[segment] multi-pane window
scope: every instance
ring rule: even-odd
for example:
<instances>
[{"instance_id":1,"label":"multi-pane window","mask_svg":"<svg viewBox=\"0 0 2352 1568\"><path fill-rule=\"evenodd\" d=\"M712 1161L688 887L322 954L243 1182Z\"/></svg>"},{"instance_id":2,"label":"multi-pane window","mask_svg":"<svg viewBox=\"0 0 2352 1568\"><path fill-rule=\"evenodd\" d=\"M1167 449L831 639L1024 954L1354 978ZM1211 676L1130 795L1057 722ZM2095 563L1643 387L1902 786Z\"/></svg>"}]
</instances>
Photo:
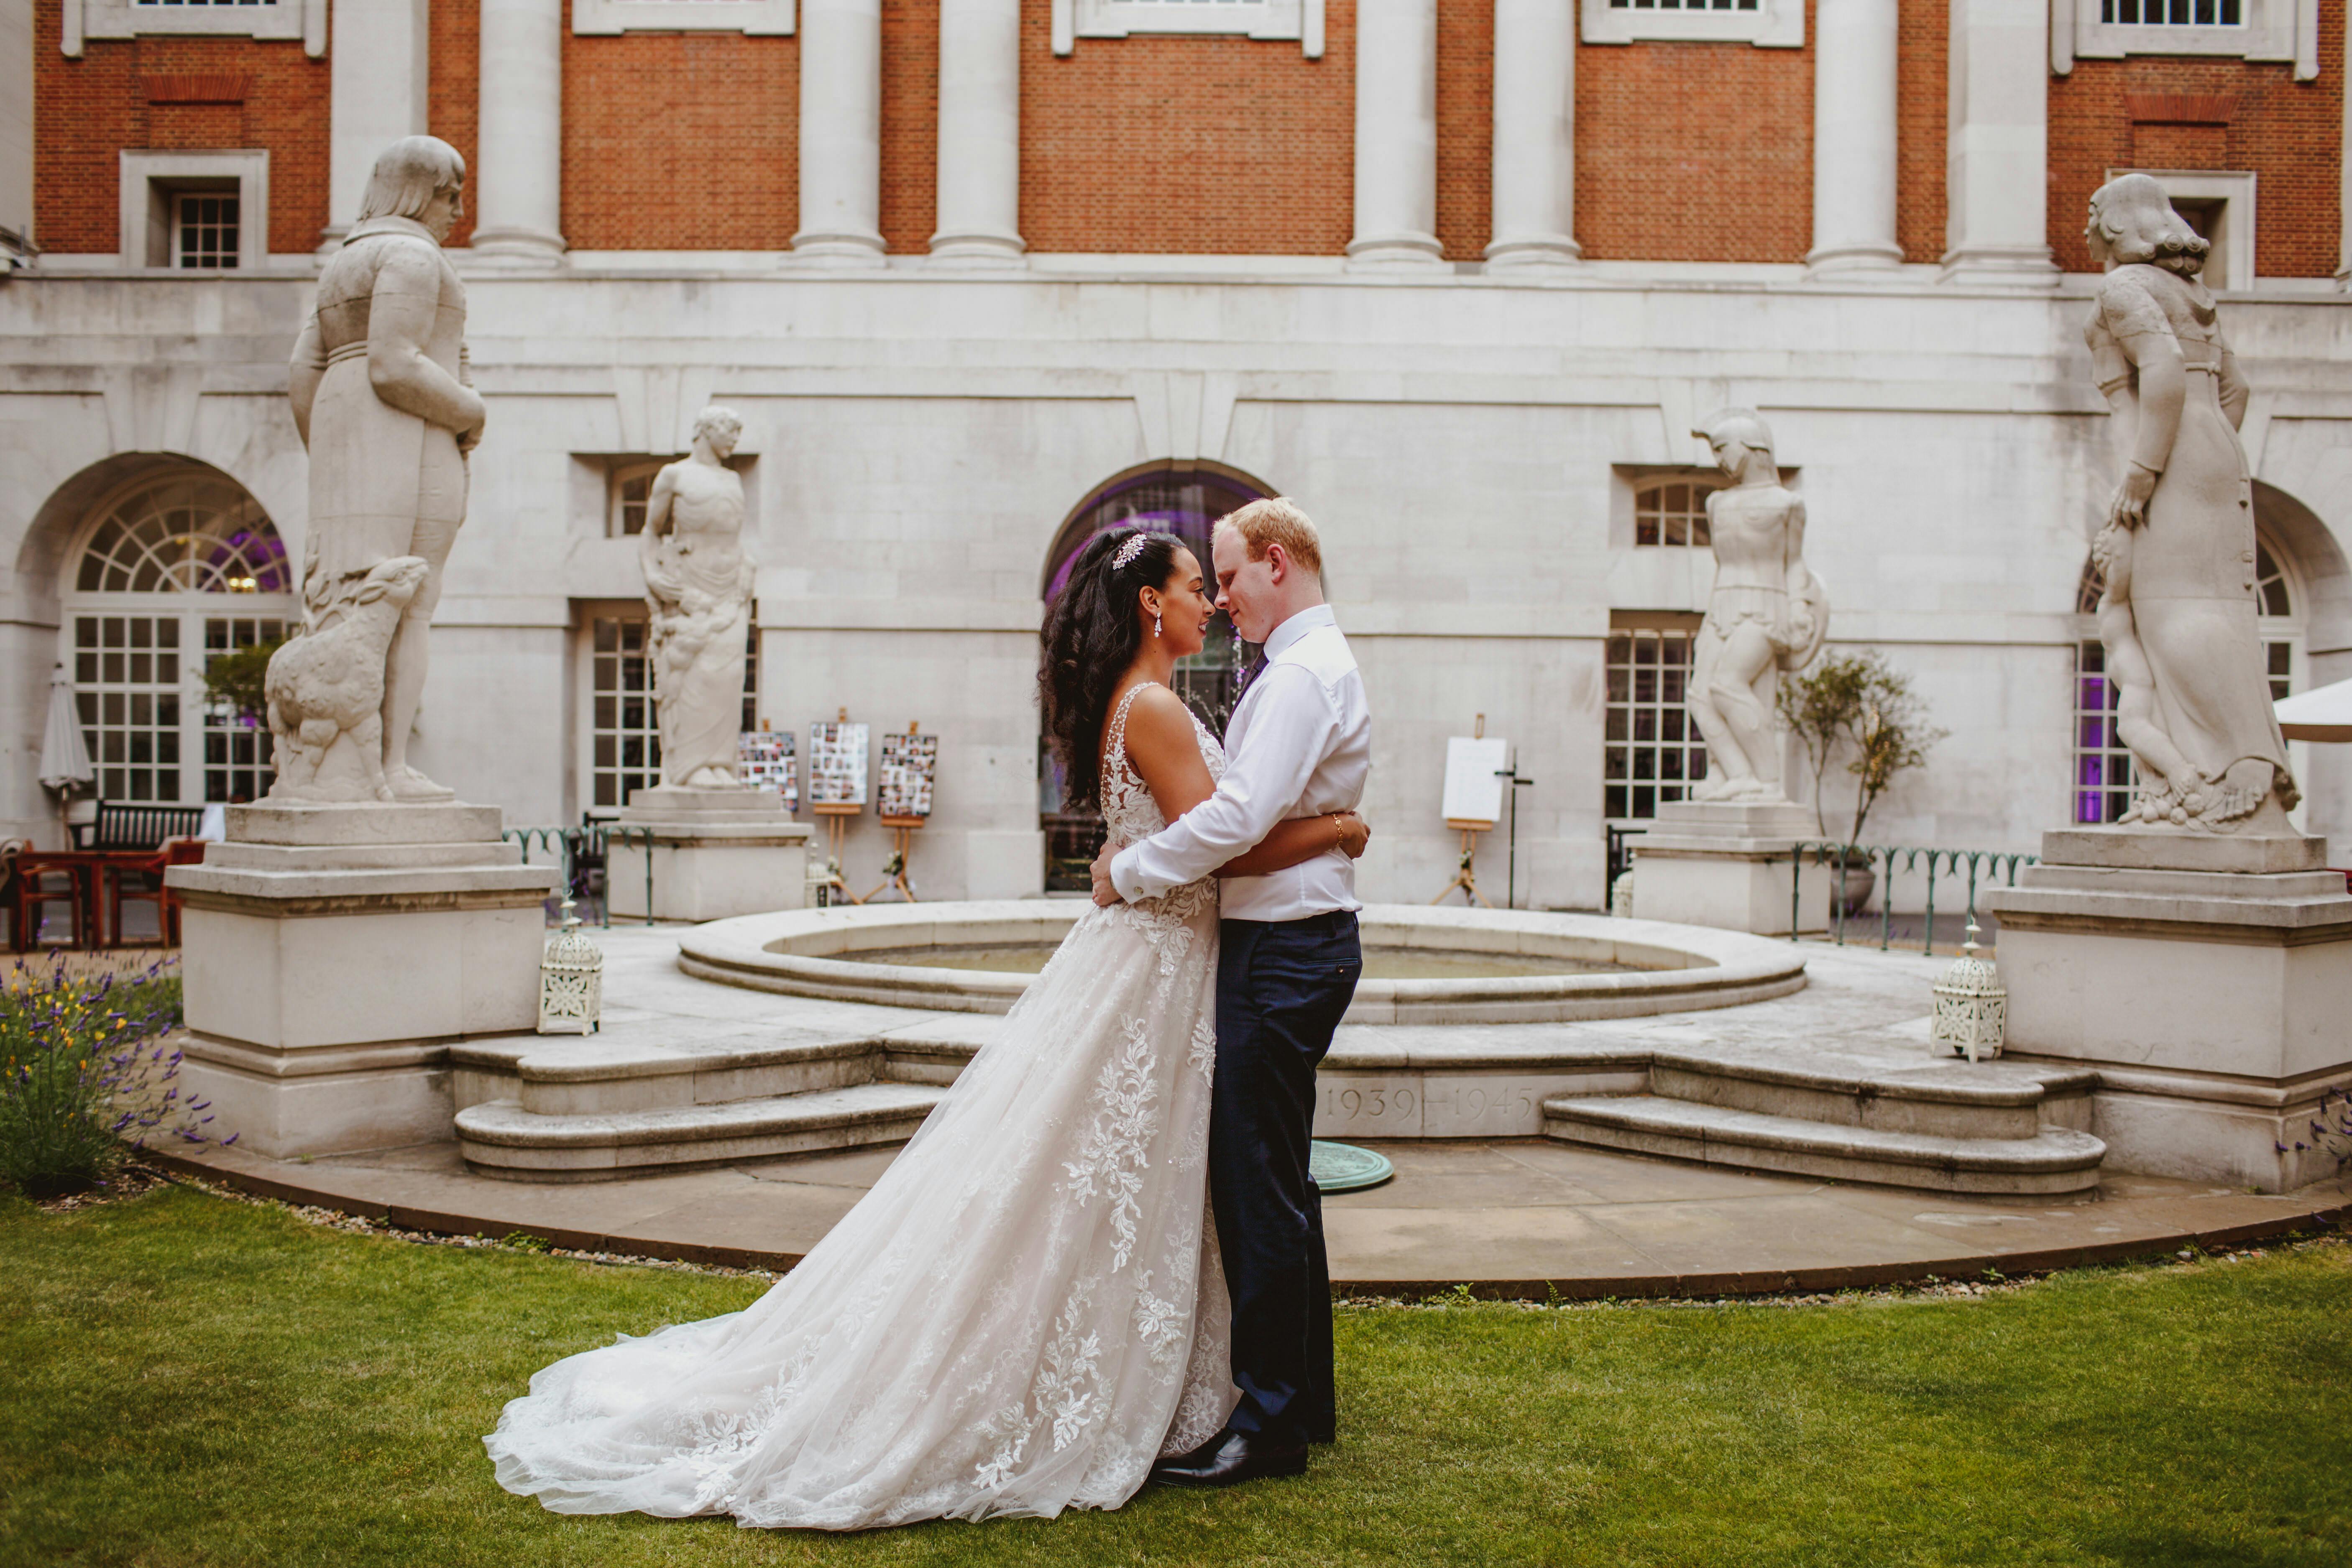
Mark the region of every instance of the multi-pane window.
<instances>
[{"instance_id":1,"label":"multi-pane window","mask_svg":"<svg viewBox=\"0 0 2352 1568\"><path fill-rule=\"evenodd\" d=\"M1654 819L1660 805L1685 800L1691 786L1706 776L1706 750L1685 706L1699 616L1645 617L1657 624L1612 629L1606 645L1604 728L1604 815L1613 822Z\"/></svg>"},{"instance_id":2,"label":"multi-pane window","mask_svg":"<svg viewBox=\"0 0 2352 1568\"><path fill-rule=\"evenodd\" d=\"M1758 9L1759 0L1609 0L1612 9L1705 12L1753 12Z\"/></svg>"},{"instance_id":3,"label":"multi-pane window","mask_svg":"<svg viewBox=\"0 0 2352 1568\"><path fill-rule=\"evenodd\" d=\"M74 631L76 698L100 798L118 802L179 802L183 797L181 774L182 705L181 617L173 615L76 616Z\"/></svg>"},{"instance_id":4,"label":"multi-pane window","mask_svg":"<svg viewBox=\"0 0 2352 1568\"><path fill-rule=\"evenodd\" d=\"M614 470L609 485L608 537L635 537L644 531L651 487L663 464L657 461L636 464Z\"/></svg>"},{"instance_id":5,"label":"multi-pane window","mask_svg":"<svg viewBox=\"0 0 2352 1568\"><path fill-rule=\"evenodd\" d=\"M207 696L204 678L213 660L281 640L297 610L284 544L265 514L239 487L211 472L183 470L131 486L105 505L62 584L76 702L95 775L91 788L100 799L129 803L238 803L259 798L272 783L271 744L264 716Z\"/></svg>"},{"instance_id":6,"label":"multi-pane window","mask_svg":"<svg viewBox=\"0 0 2352 1568\"><path fill-rule=\"evenodd\" d=\"M608 816L626 805L632 791L661 783L661 752L653 671L647 648L649 626L646 617L615 615L594 616L591 626L589 811ZM740 729L746 732L758 730L758 633L754 626L748 630Z\"/></svg>"},{"instance_id":7,"label":"multi-pane window","mask_svg":"<svg viewBox=\"0 0 2352 1568\"><path fill-rule=\"evenodd\" d=\"M647 622L644 618L596 617L593 626L591 809L608 813L626 805L631 791L659 784L660 748L651 665L646 654Z\"/></svg>"},{"instance_id":8,"label":"multi-pane window","mask_svg":"<svg viewBox=\"0 0 2352 1568\"><path fill-rule=\"evenodd\" d=\"M2101 22L2111 24L2147 26L2235 26L2242 24L2242 0L2101 0Z\"/></svg>"},{"instance_id":9,"label":"multi-pane window","mask_svg":"<svg viewBox=\"0 0 2352 1568\"><path fill-rule=\"evenodd\" d=\"M235 268L238 264L240 196L233 192L182 192L173 196L173 266L182 268Z\"/></svg>"},{"instance_id":10,"label":"multi-pane window","mask_svg":"<svg viewBox=\"0 0 2352 1568\"><path fill-rule=\"evenodd\" d=\"M204 797L206 802L250 802L266 794L274 777L272 738L265 713L243 712L233 703L209 699L203 703ZM286 639L288 622L275 617L211 616L204 620L205 665L244 649L273 647Z\"/></svg>"},{"instance_id":11,"label":"multi-pane window","mask_svg":"<svg viewBox=\"0 0 2352 1568\"><path fill-rule=\"evenodd\" d=\"M2129 809L2136 784L2133 757L2116 729L2119 693L2107 670L2104 645L2095 636L2083 637L2076 645L2074 711L2074 820L2084 826L2116 822ZM2291 591L2285 573L2267 545L2257 541L2253 595L2264 631L2263 645L2266 682L2273 701L2291 695L2294 645ZM2094 561L2086 564L2078 584L2077 612L2086 616L2095 614L2104 588L2104 576Z\"/></svg>"},{"instance_id":12,"label":"multi-pane window","mask_svg":"<svg viewBox=\"0 0 2352 1568\"><path fill-rule=\"evenodd\" d=\"M1634 543L1638 546L1711 546L1706 498L1719 487L1703 480L1677 479L1648 485L1634 492Z\"/></svg>"}]
</instances>

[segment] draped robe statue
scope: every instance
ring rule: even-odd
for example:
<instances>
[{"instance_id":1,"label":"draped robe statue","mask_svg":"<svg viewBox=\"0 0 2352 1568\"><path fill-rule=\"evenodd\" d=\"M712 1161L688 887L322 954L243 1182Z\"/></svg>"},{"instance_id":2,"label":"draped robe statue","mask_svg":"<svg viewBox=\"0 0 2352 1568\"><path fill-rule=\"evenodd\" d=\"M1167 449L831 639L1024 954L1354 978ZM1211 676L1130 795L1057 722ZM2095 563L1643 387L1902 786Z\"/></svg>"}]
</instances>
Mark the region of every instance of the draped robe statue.
<instances>
[{"instance_id":1,"label":"draped robe statue","mask_svg":"<svg viewBox=\"0 0 2352 1568\"><path fill-rule=\"evenodd\" d=\"M739 788L739 741L756 563L742 544L745 505L740 478L724 464L740 438L741 420L729 409L711 405L698 416L691 455L659 470L650 491L640 549L650 619L648 651L655 679L665 787Z\"/></svg>"},{"instance_id":2,"label":"draped robe statue","mask_svg":"<svg viewBox=\"0 0 2352 1568\"><path fill-rule=\"evenodd\" d=\"M2136 761L2138 788L2125 822L2215 832L2291 834L2285 814L2299 799L2271 699L2254 601L2256 547L2250 473L2238 434L2249 393L2220 330L2213 299L2199 277L2209 246L2180 219L2154 177L2131 174L2103 185L2092 199L2086 236L2094 258L2109 268L2084 336L2129 457L2093 552L2105 574L2097 617L2108 677L2117 687L2117 732Z\"/></svg>"},{"instance_id":3,"label":"draped robe statue","mask_svg":"<svg viewBox=\"0 0 2352 1568\"><path fill-rule=\"evenodd\" d=\"M310 510L302 584L304 658L315 705L332 709L339 695L362 694L381 721L362 727L349 711L276 735L281 756L303 752L305 766L282 770L270 799L325 802L449 800L454 794L407 765L407 746L425 682L428 631L448 554L467 511L467 455L482 436L485 405L469 383L464 342L465 290L440 247L463 211L464 161L452 146L431 136L410 136L387 148L374 165L357 222L321 273L314 311L300 334L289 369L289 401L310 458ZM381 610L361 619L362 590L381 606L384 563L412 556L425 563L421 582L393 616ZM320 669L335 678L320 689Z\"/></svg>"}]
</instances>

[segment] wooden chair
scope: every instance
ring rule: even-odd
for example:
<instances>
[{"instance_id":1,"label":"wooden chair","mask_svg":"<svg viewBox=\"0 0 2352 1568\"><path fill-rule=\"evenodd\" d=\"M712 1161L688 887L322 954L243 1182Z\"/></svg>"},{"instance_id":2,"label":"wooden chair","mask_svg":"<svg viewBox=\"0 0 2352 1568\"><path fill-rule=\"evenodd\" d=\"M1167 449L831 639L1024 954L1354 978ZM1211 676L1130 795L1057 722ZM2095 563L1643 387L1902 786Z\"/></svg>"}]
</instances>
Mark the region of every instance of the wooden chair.
<instances>
[{"instance_id":1,"label":"wooden chair","mask_svg":"<svg viewBox=\"0 0 2352 1568\"><path fill-rule=\"evenodd\" d=\"M98 864L107 907L107 945L116 947L127 945L123 932L122 909L126 902L152 902L156 906L159 941L166 947L180 946L180 900L166 885L165 872L172 866L201 864L206 847L202 839L183 837L166 840L152 855L142 857L126 854L109 855Z\"/></svg>"},{"instance_id":2,"label":"wooden chair","mask_svg":"<svg viewBox=\"0 0 2352 1568\"><path fill-rule=\"evenodd\" d=\"M8 903L12 912L11 947L19 953L37 946L43 928L42 912L48 905L62 903L69 907L72 936L63 946L97 946L98 938L92 870L94 857L79 851L37 852L26 849L16 855Z\"/></svg>"}]
</instances>

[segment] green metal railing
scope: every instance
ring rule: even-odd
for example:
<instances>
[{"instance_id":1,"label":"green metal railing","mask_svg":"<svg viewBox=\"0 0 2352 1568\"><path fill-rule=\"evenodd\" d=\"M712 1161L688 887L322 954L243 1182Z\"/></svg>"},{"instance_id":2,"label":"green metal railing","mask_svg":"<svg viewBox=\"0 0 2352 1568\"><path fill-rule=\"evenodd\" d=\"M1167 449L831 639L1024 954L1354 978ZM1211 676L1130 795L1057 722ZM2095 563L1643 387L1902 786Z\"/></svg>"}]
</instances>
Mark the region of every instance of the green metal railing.
<instances>
[{"instance_id":1,"label":"green metal railing","mask_svg":"<svg viewBox=\"0 0 2352 1568\"><path fill-rule=\"evenodd\" d=\"M1834 868L1839 873L1829 900L1832 937L1838 945L1846 945L1848 920L1844 910L1843 881L1847 869L1867 868L1879 875L1881 951L1891 947L1893 914L1891 889L1895 871L1926 874L1925 952L1933 955L1937 879L1940 870L1955 879L1966 875L1967 919L1975 920L1979 887L1999 875L2004 886L2013 887L2020 866L2038 864L2038 856L2019 852L1889 846L1841 845L1832 841L1805 841L1795 846L1791 879L1791 941L1799 939L1804 868L1809 855L1814 866Z\"/></svg>"},{"instance_id":2,"label":"green metal railing","mask_svg":"<svg viewBox=\"0 0 2352 1568\"><path fill-rule=\"evenodd\" d=\"M577 869L583 858L591 857L605 861L608 868L604 895L601 902L600 926L609 929L611 922L611 883L609 874L609 845L636 843L645 849L645 925L654 925L653 829L646 826L598 822L581 826L527 826L504 828L500 837L521 846L524 863L529 865L534 847L559 858L566 895L572 894L578 884Z\"/></svg>"}]
</instances>

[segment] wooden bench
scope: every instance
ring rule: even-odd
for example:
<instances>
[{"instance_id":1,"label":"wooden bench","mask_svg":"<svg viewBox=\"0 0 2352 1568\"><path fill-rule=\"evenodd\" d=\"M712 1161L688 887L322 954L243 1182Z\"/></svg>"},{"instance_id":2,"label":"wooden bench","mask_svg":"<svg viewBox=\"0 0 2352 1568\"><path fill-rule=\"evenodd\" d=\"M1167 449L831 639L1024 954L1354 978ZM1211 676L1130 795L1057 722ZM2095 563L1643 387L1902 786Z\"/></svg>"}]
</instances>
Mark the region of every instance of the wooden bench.
<instances>
[{"instance_id":1,"label":"wooden bench","mask_svg":"<svg viewBox=\"0 0 2352 1568\"><path fill-rule=\"evenodd\" d=\"M169 839L195 837L202 830L203 805L127 805L100 801L94 822L73 826L76 849L110 852L155 852Z\"/></svg>"}]
</instances>

